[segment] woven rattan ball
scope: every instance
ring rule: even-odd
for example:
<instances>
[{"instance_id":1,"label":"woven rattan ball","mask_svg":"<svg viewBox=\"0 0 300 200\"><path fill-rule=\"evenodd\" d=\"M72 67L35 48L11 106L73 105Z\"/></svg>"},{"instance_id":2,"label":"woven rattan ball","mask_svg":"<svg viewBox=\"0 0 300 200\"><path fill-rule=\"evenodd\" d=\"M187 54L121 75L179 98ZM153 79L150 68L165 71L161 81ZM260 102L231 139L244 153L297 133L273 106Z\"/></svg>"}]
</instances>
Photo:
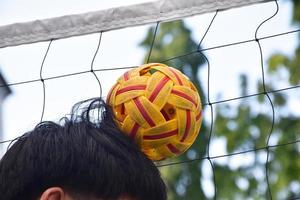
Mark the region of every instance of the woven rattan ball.
<instances>
[{"instance_id":1,"label":"woven rattan ball","mask_svg":"<svg viewBox=\"0 0 300 200\"><path fill-rule=\"evenodd\" d=\"M106 100L111 106L116 117L117 123L123 132L127 134L135 140L145 154L152 160L161 160L167 158L174 157L181 154L189 148L193 143L197 136L201 126L202 117L201 113L202 109L199 95L196 88L188 78L179 71L171 67L158 63L146 64L126 72L120 77L115 85L111 89Z\"/></svg>"}]
</instances>

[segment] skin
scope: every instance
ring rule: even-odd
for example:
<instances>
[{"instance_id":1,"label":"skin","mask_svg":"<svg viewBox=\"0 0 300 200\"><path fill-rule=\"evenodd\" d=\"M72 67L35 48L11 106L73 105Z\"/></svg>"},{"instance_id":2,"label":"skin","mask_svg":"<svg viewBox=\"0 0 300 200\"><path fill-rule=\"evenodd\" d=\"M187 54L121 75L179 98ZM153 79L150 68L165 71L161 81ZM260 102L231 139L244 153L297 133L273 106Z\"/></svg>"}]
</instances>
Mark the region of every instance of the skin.
<instances>
[{"instance_id":1,"label":"skin","mask_svg":"<svg viewBox=\"0 0 300 200\"><path fill-rule=\"evenodd\" d=\"M61 188L59 187L51 187L44 191L39 200L74 200L70 195ZM118 200L136 200L127 196L123 196L117 199ZM90 198L88 199L84 199L87 200L101 200L103 199Z\"/></svg>"}]
</instances>

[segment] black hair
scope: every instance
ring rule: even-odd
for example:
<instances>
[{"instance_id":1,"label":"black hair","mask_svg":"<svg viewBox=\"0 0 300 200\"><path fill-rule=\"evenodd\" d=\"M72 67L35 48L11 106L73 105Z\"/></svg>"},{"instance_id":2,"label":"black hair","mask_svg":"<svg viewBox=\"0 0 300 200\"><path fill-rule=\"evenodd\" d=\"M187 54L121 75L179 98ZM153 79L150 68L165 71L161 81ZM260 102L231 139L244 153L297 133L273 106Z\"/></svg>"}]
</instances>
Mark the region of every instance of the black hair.
<instances>
[{"instance_id":1,"label":"black hair","mask_svg":"<svg viewBox=\"0 0 300 200\"><path fill-rule=\"evenodd\" d=\"M71 194L87 195L103 199L117 199L122 195L126 195L139 200L166 200L166 188L158 170L152 161L147 158L139 149L132 139L122 133L115 123L111 108L100 97L84 101L77 104L73 107L70 117L61 119L59 123L55 123L50 121L41 122L31 131L18 138L16 141L9 149L0 161L0 200L36 200L42 193L46 189L53 186L59 186Z\"/></svg>"}]
</instances>

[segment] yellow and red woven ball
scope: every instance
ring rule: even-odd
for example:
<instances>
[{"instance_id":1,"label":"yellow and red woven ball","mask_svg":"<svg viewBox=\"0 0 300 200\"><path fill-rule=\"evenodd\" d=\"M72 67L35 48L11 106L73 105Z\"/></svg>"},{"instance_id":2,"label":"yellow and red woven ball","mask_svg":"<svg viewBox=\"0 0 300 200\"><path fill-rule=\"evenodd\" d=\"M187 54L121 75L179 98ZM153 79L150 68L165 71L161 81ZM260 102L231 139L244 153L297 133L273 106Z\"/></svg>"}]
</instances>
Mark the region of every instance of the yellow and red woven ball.
<instances>
[{"instance_id":1,"label":"yellow and red woven ball","mask_svg":"<svg viewBox=\"0 0 300 200\"><path fill-rule=\"evenodd\" d=\"M171 67L158 63L146 64L126 72L120 77L115 85L111 89L106 100L112 107L115 114L117 123L123 132L127 134L135 140L145 154L152 160L160 160L176 156L181 154L189 148L193 143L197 136L201 126L202 117L201 113L202 109L199 95L193 83L184 75L179 71Z\"/></svg>"}]
</instances>

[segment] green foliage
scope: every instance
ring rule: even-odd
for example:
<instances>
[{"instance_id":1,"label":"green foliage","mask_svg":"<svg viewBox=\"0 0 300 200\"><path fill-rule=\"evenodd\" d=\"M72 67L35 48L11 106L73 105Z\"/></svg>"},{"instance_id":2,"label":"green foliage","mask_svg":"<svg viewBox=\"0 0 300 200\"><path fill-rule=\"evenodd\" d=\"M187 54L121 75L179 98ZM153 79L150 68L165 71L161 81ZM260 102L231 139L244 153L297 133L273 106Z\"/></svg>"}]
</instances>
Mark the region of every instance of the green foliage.
<instances>
[{"instance_id":1,"label":"green foliage","mask_svg":"<svg viewBox=\"0 0 300 200\"><path fill-rule=\"evenodd\" d=\"M252 149L258 150L241 156L245 156L251 161L235 166L229 163L238 157L232 156L224 164L213 159L217 190L217 199L228 200L251 198L256 200L269 199L266 178L266 148L272 125L272 108L269 100L263 91L273 91L277 83L266 82L265 89L261 82L258 82L256 90L260 95L247 99L242 99L233 103L224 103L214 106L215 114L212 140L221 139L226 143L226 153L232 153ZM299 154L300 150L298 143L269 148L268 176L273 199L285 199L300 196L300 192L294 189L290 184L300 188L300 158ZM201 168L205 160L193 161L185 164L162 167L160 169L169 189L169 200L185 199L189 200L208 199L205 195L200 181L203 177ZM176 22L161 23L157 33L149 62L159 62L183 54L197 50L198 44L191 37L191 32L185 25L183 21L174 21ZM276 92L269 95L274 106L275 116L274 124L269 145L290 143L299 139L300 135L300 123L299 116L293 115L287 107L289 98L284 92ZM300 83L300 44L295 53L291 57L277 53L272 55L268 62L266 76L271 78L276 76L284 70L289 73L287 83L294 85ZM166 61L166 64L177 68L187 74L197 87L204 103L204 95L199 78L199 70L205 62L202 55L198 53ZM186 161L192 158L201 158L206 156L209 131L210 119L206 119L195 143L188 152L171 162L177 162ZM151 27L140 45L148 51L151 46L155 28ZM300 21L300 1L294 0L293 22L298 25ZM248 78L246 74L241 74L240 80L241 95L246 95L248 87ZM147 62L148 54L143 58Z\"/></svg>"},{"instance_id":2,"label":"green foliage","mask_svg":"<svg viewBox=\"0 0 300 200\"><path fill-rule=\"evenodd\" d=\"M293 0L294 7L293 11L294 9L293 16L293 22L295 23L299 23L300 21L300 11L299 13L300 7L300 1L296 0Z\"/></svg>"},{"instance_id":3,"label":"green foliage","mask_svg":"<svg viewBox=\"0 0 300 200\"><path fill-rule=\"evenodd\" d=\"M269 72L271 72L276 73L278 69L280 66L285 67L281 65L283 64L286 65L288 64L288 59L284 55L277 53L279 54L276 54L272 55L272 56L269 60Z\"/></svg>"},{"instance_id":4,"label":"green foliage","mask_svg":"<svg viewBox=\"0 0 300 200\"><path fill-rule=\"evenodd\" d=\"M291 57L289 57L285 55L277 53L277 54L272 55L270 59L269 60L269 72L275 73L278 72L278 69L282 68L288 71L289 75L289 80L290 84L295 85L300 83L300 48L299 46L296 50L295 54Z\"/></svg>"}]
</instances>

